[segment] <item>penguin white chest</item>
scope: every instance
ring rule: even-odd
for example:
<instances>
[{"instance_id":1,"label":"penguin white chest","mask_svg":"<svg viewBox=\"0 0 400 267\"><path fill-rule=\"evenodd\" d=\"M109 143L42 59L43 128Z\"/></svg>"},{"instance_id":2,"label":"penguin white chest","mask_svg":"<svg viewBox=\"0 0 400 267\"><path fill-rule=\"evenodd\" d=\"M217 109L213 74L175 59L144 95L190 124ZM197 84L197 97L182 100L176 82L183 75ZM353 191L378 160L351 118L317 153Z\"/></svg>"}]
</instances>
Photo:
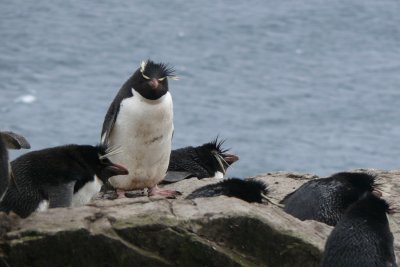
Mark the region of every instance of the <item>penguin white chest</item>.
<instances>
[{"instance_id":1,"label":"penguin white chest","mask_svg":"<svg viewBox=\"0 0 400 267\"><path fill-rule=\"evenodd\" d=\"M126 167L129 171L129 175L121 176L115 176L110 178L110 182L114 187L126 190L136 189L140 189L154 186L164 178L168 167L171 150L173 127L173 108L172 99L170 93L168 92L158 100L148 100L144 98L137 92L133 90L134 96L123 100L120 106L120 110L110 136L109 142L111 146L121 146L122 152L111 157L110 160L122 165Z\"/></svg>"},{"instance_id":2,"label":"penguin white chest","mask_svg":"<svg viewBox=\"0 0 400 267\"><path fill-rule=\"evenodd\" d=\"M103 183L95 174L93 181L88 182L81 188L76 192L73 194L71 206L74 207L86 205L88 203L89 203L93 196L94 196L100 191L103 184Z\"/></svg>"}]
</instances>

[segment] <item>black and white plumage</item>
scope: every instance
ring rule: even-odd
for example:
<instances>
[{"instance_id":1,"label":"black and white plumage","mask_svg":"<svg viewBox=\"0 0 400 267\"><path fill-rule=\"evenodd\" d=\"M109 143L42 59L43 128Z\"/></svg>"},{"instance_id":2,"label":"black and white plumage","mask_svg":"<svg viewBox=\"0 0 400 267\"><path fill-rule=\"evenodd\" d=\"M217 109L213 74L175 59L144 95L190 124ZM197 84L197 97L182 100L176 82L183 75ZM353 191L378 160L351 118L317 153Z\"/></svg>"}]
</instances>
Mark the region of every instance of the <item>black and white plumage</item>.
<instances>
[{"instance_id":1,"label":"black and white plumage","mask_svg":"<svg viewBox=\"0 0 400 267\"><path fill-rule=\"evenodd\" d=\"M366 173L360 173L342 172L332 175L331 177L312 180L304 184L295 191L287 195L281 202L285 205L284 210L293 216L301 220L316 220L327 224L333 226L338 222L347 208L361 197L366 192L372 192L375 188L376 176Z\"/></svg>"},{"instance_id":2,"label":"black and white plumage","mask_svg":"<svg viewBox=\"0 0 400 267\"><path fill-rule=\"evenodd\" d=\"M8 153L7 149L19 149L23 148L28 149L30 148L30 144L24 137L13 132L3 131L5 132L0 132L0 200L3 195L9 184L10 176Z\"/></svg>"},{"instance_id":3,"label":"black and white plumage","mask_svg":"<svg viewBox=\"0 0 400 267\"><path fill-rule=\"evenodd\" d=\"M252 179L247 179L245 180L237 178L230 178L214 184L207 185L197 189L187 196L187 199L203 198L208 197L213 197L223 195L238 198L248 202L256 202L261 203L265 196L268 192L267 185L263 182L258 180Z\"/></svg>"},{"instance_id":4,"label":"black and white plumage","mask_svg":"<svg viewBox=\"0 0 400 267\"><path fill-rule=\"evenodd\" d=\"M344 266L359 267L363 266L386 267L397 267L393 244L393 235L390 230L387 217L387 213L392 213L388 203L371 193L367 192L360 199L350 206L331 233L326 242L325 249L320 267L331 267Z\"/></svg>"},{"instance_id":5,"label":"black and white plumage","mask_svg":"<svg viewBox=\"0 0 400 267\"><path fill-rule=\"evenodd\" d=\"M196 177L200 179L210 177L219 178L223 178L228 167L239 159L239 157L232 154L227 154L228 150L222 148L224 141L219 141L217 137L215 140L196 147L191 146L178 149L172 151L167 175L166 175L162 183L170 183L179 181L187 178Z\"/></svg>"},{"instance_id":6,"label":"black and white plumage","mask_svg":"<svg viewBox=\"0 0 400 267\"><path fill-rule=\"evenodd\" d=\"M11 162L13 177L5 194L0 204L0 211L8 212L12 211L22 217L26 217L36 210L45 210L49 208L86 205L94 195L99 192L103 183L107 181L110 176L126 174L129 172L123 167L113 163L107 158L108 154L113 154L105 146L75 145L67 145L58 147L51 148L30 152L19 157Z\"/></svg>"},{"instance_id":7,"label":"black and white plumage","mask_svg":"<svg viewBox=\"0 0 400 267\"><path fill-rule=\"evenodd\" d=\"M126 190L149 188L149 195L159 191L156 186L165 176L170 158L173 129L173 105L171 95L168 88L168 78L174 78L174 71L165 64L149 60L143 63L123 85L114 99L106 115L102 131L102 142L116 147L120 147L122 152L109 158L113 161L127 167L130 175L124 176L117 176L110 179L110 183L115 189Z\"/></svg>"}]
</instances>

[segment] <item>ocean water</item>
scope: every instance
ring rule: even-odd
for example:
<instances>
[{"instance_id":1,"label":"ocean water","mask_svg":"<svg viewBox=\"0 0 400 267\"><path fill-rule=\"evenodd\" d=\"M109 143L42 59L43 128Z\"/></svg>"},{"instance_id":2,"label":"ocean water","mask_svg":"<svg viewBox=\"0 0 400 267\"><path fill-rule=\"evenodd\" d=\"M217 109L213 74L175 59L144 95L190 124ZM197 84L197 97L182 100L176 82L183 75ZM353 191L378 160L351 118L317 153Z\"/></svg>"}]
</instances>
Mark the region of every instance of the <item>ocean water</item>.
<instances>
[{"instance_id":1,"label":"ocean water","mask_svg":"<svg viewBox=\"0 0 400 267\"><path fill-rule=\"evenodd\" d=\"M167 62L174 66L181 80L169 82L174 101L175 131L173 143L174 148L205 143L218 136L226 141L226 145L241 158L229 171L230 176L244 177L270 171L301 171L325 175L344 170L364 167L390 169L400 168L400 0L332 0L186 1L181 0L161 1L52 1L48 0L34 1L0 1L0 129L12 130L25 135L35 149L71 143L94 144L99 143L101 127L107 108L122 84L144 59ZM11 156L16 157L23 152L12 152Z\"/></svg>"}]
</instances>

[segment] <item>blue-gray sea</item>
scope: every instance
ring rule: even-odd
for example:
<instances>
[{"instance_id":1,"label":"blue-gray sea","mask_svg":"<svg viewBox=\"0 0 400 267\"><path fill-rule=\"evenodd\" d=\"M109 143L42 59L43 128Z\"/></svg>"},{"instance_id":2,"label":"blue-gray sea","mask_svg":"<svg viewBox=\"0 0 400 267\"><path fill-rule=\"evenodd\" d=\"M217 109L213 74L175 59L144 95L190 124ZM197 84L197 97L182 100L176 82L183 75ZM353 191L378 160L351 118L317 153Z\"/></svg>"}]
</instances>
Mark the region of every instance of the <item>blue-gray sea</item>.
<instances>
[{"instance_id":1,"label":"blue-gray sea","mask_svg":"<svg viewBox=\"0 0 400 267\"><path fill-rule=\"evenodd\" d=\"M400 168L400 0L332 0L186 1L182 0L156 1L87 1L75 0L65 1L43 0L38 1L2 0L0 5L0 128L15 131L26 136L34 150L70 143L95 144L99 142L101 128L106 110L120 87L144 59L167 62L174 66L181 79L169 83L174 102L174 148L205 143L219 135L240 159L229 171L229 176L245 177L268 171L297 171L328 175L338 171L365 167L387 169ZM11 157L15 158L22 152L12 152Z\"/></svg>"}]
</instances>

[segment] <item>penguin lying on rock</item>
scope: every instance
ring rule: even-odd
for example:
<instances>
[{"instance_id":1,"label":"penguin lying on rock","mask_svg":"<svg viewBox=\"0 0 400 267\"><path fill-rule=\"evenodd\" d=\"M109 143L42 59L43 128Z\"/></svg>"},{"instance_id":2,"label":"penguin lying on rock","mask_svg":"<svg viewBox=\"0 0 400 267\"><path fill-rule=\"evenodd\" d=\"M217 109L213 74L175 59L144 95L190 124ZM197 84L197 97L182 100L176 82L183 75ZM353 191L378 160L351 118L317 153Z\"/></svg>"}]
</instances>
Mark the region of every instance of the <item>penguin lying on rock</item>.
<instances>
[{"instance_id":1,"label":"penguin lying on rock","mask_svg":"<svg viewBox=\"0 0 400 267\"><path fill-rule=\"evenodd\" d=\"M197 189L185 198L190 199L212 197L223 195L231 197L235 197L251 203L254 202L262 203L262 200L266 198L266 194L268 193L268 189L267 184L261 181L253 179L249 179L245 180L237 178L229 178L217 183L204 186Z\"/></svg>"},{"instance_id":2,"label":"penguin lying on rock","mask_svg":"<svg viewBox=\"0 0 400 267\"><path fill-rule=\"evenodd\" d=\"M111 160L128 168L130 175L113 177L109 180L111 185L119 191L119 197L125 191L148 188L148 196L157 195L168 197L173 197L178 194L176 191L159 189L157 185L164 177L167 171L170 158L173 129L173 107L171 95L168 86L168 79L176 79L173 69L162 63L157 63L150 60L142 63L132 76L125 82L110 105L103 124L102 135L102 143L120 147L122 152L111 157Z\"/></svg>"},{"instance_id":3,"label":"penguin lying on rock","mask_svg":"<svg viewBox=\"0 0 400 267\"><path fill-rule=\"evenodd\" d=\"M217 137L215 140L196 147L191 146L178 149L172 150L167 174L162 182L163 183L171 183L192 177L196 177L200 179L210 177L223 178L228 167L239 159L239 157L235 155L226 153L228 150L222 148L224 141L218 141Z\"/></svg>"},{"instance_id":4,"label":"penguin lying on rock","mask_svg":"<svg viewBox=\"0 0 400 267\"><path fill-rule=\"evenodd\" d=\"M45 210L48 208L79 206L87 204L95 194L99 192L102 185L109 178L116 175L123 175L128 174L127 169L110 161L108 157L116 152L102 145L97 146L83 145L68 145L30 152L19 157L11 162L12 172L13 175L8 188L3 198L0 203L0 211L8 212L12 211L24 218L28 216L33 212L37 210Z\"/></svg>"},{"instance_id":5,"label":"penguin lying on rock","mask_svg":"<svg viewBox=\"0 0 400 267\"><path fill-rule=\"evenodd\" d=\"M357 201L350 206L331 233L326 242L325 249L320 267L333 267L342 266L361 267L365 266L388 267L397 267L393 244L393 235L390 230L386 213L392 213L388 203L368 191Z\"/></svg>"},{"instance_id":6,"label":"penguin lying on rock","mask_svg":"<svg viewBox=\"0 0 400 267\"><path fill-rule=\"evenodd\" d=\"M10 172L9 168L8 153L7 149L22 149L20 148L28 149L30 148L30 144L24 137L13 132L0 132L0 196L3 196L3 194L7 188L10 180L9 176Z\"/></svg>"},{"instance_id":7,"label":"penguin lying on rock","mask_svg":"<svg viewBox=\"0 0 400 267\"><path fill-rule=\"evenodd\" d=\"M314 220L322 222L332 226L336 225L347 208L361 197L364 193L369 192L377 191L375 184L376 177L370 174L364 173L341 172L333 175L331 177L312 180L304 184L296 190L288 195L280 202L284 204L284 211L301 220Z\"/></svg>"}]
</instances>

